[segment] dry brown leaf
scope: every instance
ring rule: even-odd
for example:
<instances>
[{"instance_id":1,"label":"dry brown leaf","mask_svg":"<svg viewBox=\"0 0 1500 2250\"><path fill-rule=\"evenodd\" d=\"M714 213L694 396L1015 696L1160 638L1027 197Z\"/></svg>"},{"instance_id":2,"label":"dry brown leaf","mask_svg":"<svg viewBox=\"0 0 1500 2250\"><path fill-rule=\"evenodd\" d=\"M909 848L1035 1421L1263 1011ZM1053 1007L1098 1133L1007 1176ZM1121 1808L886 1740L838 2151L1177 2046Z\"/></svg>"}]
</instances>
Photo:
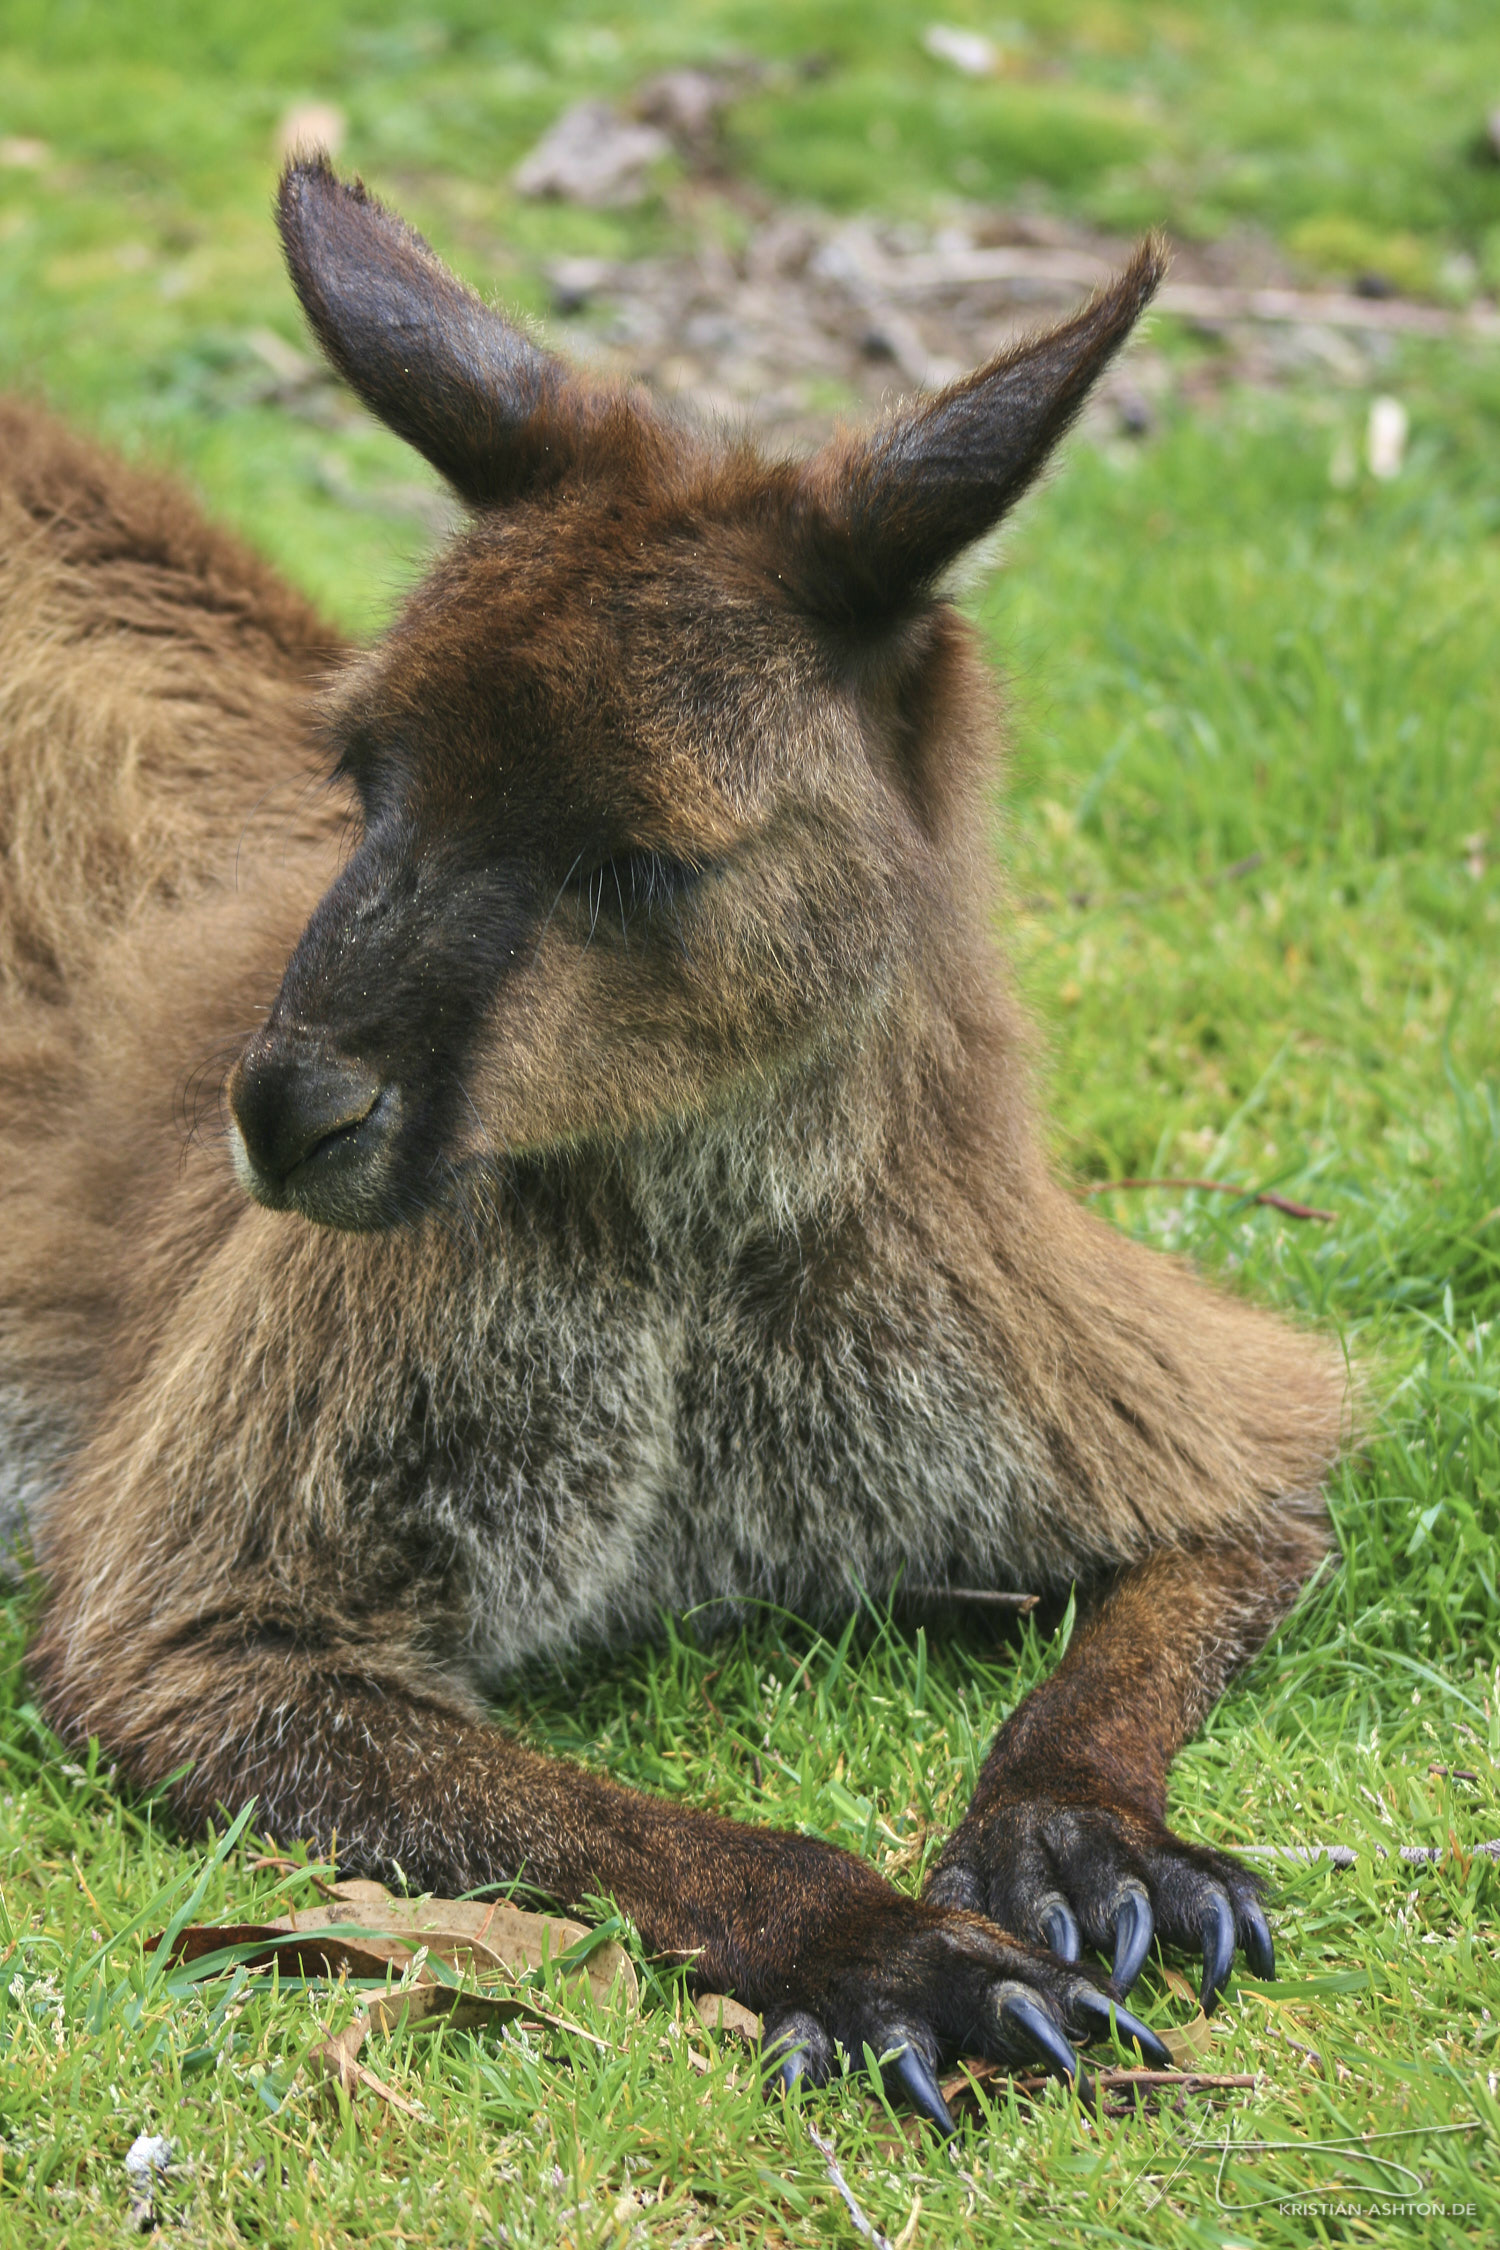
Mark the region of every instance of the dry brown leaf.
<instances>
[{"instance_id":1,"label":"dry brown leaf","mask_svg":"<svg viewBox=\"0 0 1500 2250\"><path fill-rule=\"evenodd\" d=\"M1191 2068L1194 2061L1213 2052L1213 2034L1208 2020L1199 2007L1193 2018L1183 2026L1163 2031L1160 2035L1174 2062L1179 2068Z\"/></svg>"},{"instance_id":2,"label":"dry brown leaf","mask_svg":"<svg viewBox=\"0 0 1500 2250\"><path fill-rule=\"evenodd\" d=\"M527 1913L503 1901L398 1898L374 1881L351 1881L336 1885L329 1904L301 1910L290 1919L290 1928L309 1931L353 1923L378 1932L410 1949L411 1954L421 1947L456 1968L519 1975L538 1969L546 1958L554 1961L589 1935L587 1926L568 1918ZM581 1968L599 2005L608 2003L618 1984L631 2011L639 2006L639 1989L635 1969L621 1946L608 1940L588 1955Z\"/></svg>"},{"instance_id":3,"label":"dry brown leaf","mask_svg":"<svg viewBox=\"0 0 1500 2250\"><path fill-rule=\"evenodd\" d=\"M327 1902L266 1923L192 1926L175 1939L169 1957L174 1964L199 1962L224 1950L247 1948L245 1967L279 1966L288 1975L374 1979L413 1976L402 1988L374 1996L347 2027L315 2048L314 2059L330 2081L351 2098L360 2087L414 2118L426 2114L359 2060L369 2035L446 2022L463 2031L518 2021L567 2031L607 2050L611 2043L526 1991L492 1992L436 1982L422 1957L439 1961L465 1975L512 1980L559 1958L590 1934L585 1925L560 1917L528 1914L503 1902L397 1898L379 1883L350 1881L336 1886ZM639 1985L632 1963L617 1942L605 1941L563 1975L567 1983L586 1983L599 2005L622 2000L631 2013L639 2007Z\"/></svg>"},{"instance_id":4,"label":"dry brown leaf","mask_svg":"<svg viewBox=\"0 0 1500 2250\"><path fill-rule=\"evenodd\" d=\"M314 2059L330 2082L340 2087L351 2100L358 2089L363 2088L406 2115L425 2121L425 2111L358 2060L359 2054L371 2027L368 2016L360 2015L342 2032L321 2043L314 2051Z\"/></svg>"},{"instance_id":5,"label":"dry brown leaf","mask_svg":"<svg viewBox=\"0 0 1500 2250\"><path fill-rule=\"evenodd\" d=\"M255 1945L245 1965L261 1968L276 1960L292 1974L379 1977L410 1972L422 1950L460 1972L516 1978L560 1957L590 1934L585 1925L566 1918L529 1914L500 1901L396 1898L379 1883L353 1881L336 1885L328 1902L259 1924L194 1926L181 1933L170 1952L173 1963L193 1962L224 1948ZM639 2006L639 1987L633 1965L619 1944L606 1940L568 1975L585 1977L598 2004L606 2005L617 1992L632 2012Z\"/></svg>"},{"instance_id":6,"label":"dry brown leaf","mask_svg":"<svg viewBox=\"0 0 1500 2250\"><path fill-rule=\"evenodd\" d=\"M1214 2053L1214 2029L1200 2008L1190 2023L1186 2023L1160 2035L1160 2040L1179 2070L1191 2070L1205 2055Z\"/></svg>"},{"instance_id":7,"label":"dry brown leaf","mask_svg":"<svg viewBox=\"0 0 1500 2250\"><path fill-rule=\"evenodd\" d=\"M697 1995L693 2002L697 2015L707 2030L738 2038L749 2044L758 2044L762 2033L761 2018L730 1997L715 1992Z\"/></svg>"},{"instance_id":8,"label":"dry brown leaf","mask_svg":"<svg viewBox=\"0 0 1500 2250\"><path fill-rule=\"evenodd\" d=\"M174 1965L190 1964L226 1949L252 1947L241 1964L252 1969L278 1965L285 1973L311 1977L350 1975L363 1978L382 1978L393 1968L400 1974L415 1958L407 1948L371 1932L347 1930L300 1936L287 1920L262 1924L194 1926L183 1931L170 1949L169 1960Z\"/></svg>"},{"instance_id":9,"label":"dry brown leaf","mask_svg":"<svg viewBox=\"0 0 1500 2250\"><path fill-rule=\"evenodd\" d=\"M527 1997L489 1994L421 1981L375 1998L342 2032L321 2043L313 2055L327 2077L352 2098L357 2086L364 2085L384 2099L393 2099L392 2091L358 2060L365 2041L373 2033L387 2034L405 2028L432 2026L445 2021L458 2030L478 2030L516 2021L564 2030L610 2052L610 2042L564 2015L536 2006ZM404 2097L395 2097L398 2106L408 2107Z\"/></svg>"}]
</instances>

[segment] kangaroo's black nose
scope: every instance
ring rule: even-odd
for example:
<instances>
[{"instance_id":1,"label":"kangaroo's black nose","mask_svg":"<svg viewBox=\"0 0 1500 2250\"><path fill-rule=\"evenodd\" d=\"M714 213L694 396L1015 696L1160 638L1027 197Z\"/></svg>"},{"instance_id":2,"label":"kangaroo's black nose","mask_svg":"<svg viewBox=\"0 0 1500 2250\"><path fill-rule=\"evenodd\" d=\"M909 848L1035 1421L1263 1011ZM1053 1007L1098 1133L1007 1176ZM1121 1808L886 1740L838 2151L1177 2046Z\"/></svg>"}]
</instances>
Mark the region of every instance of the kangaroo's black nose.
<instances>
[{"instance_id":1,"label":"kangaroo's black nose","mask_svg":"<svg viewBox=\"0 0 1500 2250\"><path fill-rule=\"evenodd\" d=\"M369 1152L360 1142L380 1137L363 1129L376 1126L384 1086L378 1075L367 1067L316 1046L270 1038L257 1040L243 1055L230 1080L229 1102L252 1179L245 1183L268 1201L303 1167L338 1168L350 1160L361 1161Z\"/></svg>"}]
</instances>

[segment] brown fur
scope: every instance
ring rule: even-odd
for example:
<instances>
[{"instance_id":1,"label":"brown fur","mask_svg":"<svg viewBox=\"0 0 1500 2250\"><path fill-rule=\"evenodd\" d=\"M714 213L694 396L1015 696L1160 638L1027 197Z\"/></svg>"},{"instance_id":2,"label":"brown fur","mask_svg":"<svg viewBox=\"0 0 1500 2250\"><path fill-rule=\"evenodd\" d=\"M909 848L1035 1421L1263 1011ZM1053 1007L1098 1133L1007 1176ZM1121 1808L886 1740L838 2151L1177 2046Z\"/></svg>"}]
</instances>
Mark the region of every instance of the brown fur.
<instances>
[{"instance_id":1,"label":"brown fur","mask_svg":"<svg viewBox=\"0 0 1500 2250\"><path fill-rule=\"evenodd\" d=\"M1027 1098L1026 1034L990 951L981 807L994 718L970 633L931 591L936 572L1032 475L1153 283L1150 255L1086 315L909 418L799 470L707 444L620 395L581 389L483 309L381 208L308 166L289 175L283 218L298 289L335 361L469 496L477 514L375 650L358 656L178 493L93 451L26 406L0 411L0 1163L0 1461L31 1508L50 1599L32 1663L52 1723L148 1784L192 1762L173 1795L189 1818L256 1793L267 1830L337 1839L346 1864L451 1888L524 1874L565 1901L613 1890L656 1951L695 1953L705 1979L736 1984L822 2073L832 2044L1021 2052L1017 1993L1078 2024L1087 1982L1035 1942L1067 1939L1057 1901L1103 1946L1133 1891L1171 1942L1196 1943L1222 1907L1254 1952L1264 1929L1250 1878L1163 1827L1169 1760L1326 1549L1319 1489L1343 1435L1338 1356L1101 1225L1047 1175ZM1096 1604L1059 1670L1009 1722L921 1905L829 1847L656 1804L507 1744L482 1721L482 1686L546 1649L648 1629L657 1609L763 1593L831 1613L853 1593L974 1582L1089 1588ZM184 1143L182 1092L233 1066L225 1115L206 1097Z\"/></svg>"}]
</instances>

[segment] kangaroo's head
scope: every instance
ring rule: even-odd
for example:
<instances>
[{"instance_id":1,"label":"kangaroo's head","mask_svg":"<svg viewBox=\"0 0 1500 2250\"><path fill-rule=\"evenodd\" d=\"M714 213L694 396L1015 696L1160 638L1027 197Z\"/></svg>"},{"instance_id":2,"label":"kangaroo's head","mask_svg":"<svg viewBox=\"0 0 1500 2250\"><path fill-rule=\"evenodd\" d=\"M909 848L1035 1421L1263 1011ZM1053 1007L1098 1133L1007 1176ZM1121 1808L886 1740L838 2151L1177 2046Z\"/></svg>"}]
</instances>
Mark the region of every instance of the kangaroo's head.
<instances>
[{"instance_id":1,"label":"kangaroo's head","mask_svg":"<svg viewBox=\"0 0 1500 2250\"><path fill-rule=\"evenodd\" d=\"M244 1051L229 1083L237 1170L254 1197L340 1228L386 1227L443 1200L466 1168L718 1110L872 1015L910 979L935 928L971 911L960 882L985 718L960 624L936 592L944 571L1029 485L1158 282L1163 255L1153 243L1070 323L1020 346L964 381L795 465L687 431L642 397L577 377L464 287L401 220L317 161L294 163L281 182L280 221L294 284L326 355L374 411L442 471L470 517L378 646L350 667L329 707L334 750L363 813L359 842L298 941L267 1022Z\"/></svg>"}]
</instances>

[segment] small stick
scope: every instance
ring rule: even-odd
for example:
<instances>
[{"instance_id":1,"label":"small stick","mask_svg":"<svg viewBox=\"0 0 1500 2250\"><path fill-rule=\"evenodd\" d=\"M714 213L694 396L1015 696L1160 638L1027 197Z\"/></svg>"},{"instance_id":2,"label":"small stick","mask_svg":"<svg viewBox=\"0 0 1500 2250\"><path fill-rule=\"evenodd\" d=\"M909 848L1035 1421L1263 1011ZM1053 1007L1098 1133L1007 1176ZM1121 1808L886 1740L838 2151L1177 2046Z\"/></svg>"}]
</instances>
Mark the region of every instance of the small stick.
<instances>
[{"instance_id":1,"label":"small stick","mask_svg":"<svg viewBox=\"0 0 1500 2250\"><path fill-rule=\"evenodd\" d=\"M1035 1608L1041 1599L1039 1595L1025 1593L957 1587L913 1588L913 1593L931 1599L1006 1607L1023 1614Z\"/></svg>"},{"instance_id":2,"label":"small stick","mask_svg":"<svg viewBox=\"0 0 1500 2250\"><path fill-rule=\"evenodd\" d=\"M1467 331L1484 336L1496 333L1495 315L1483 309L1460 313L1406 300L1373 300L1342 292L1217 286L1190 282L1166 282L1155 299L1157 310L1203 322L1249 320L1270 323L1311 323L1357 330L1445 335ZM1104 260L1089 253L1005 246L893 259L862 261L864 280L897 296L921 296L941 291L1017 281L1087 288L1096 286L1106 271Z\"/></svg>"},{"instance_id":3,"label":"small stick","mask_svg":"<svg viewBox=\"0 0 1500 2250\"><path fill-rule=\"evenodd\" d=\"M1172 2088L1183 2091L1214 2089L1251 2089L1257 2085L1257 2073L1207 2073L1144 2069L1108 2069L1095 2072L1095 2084L1107 2089L1125 2091L1135 2088Z\"/></svg>"},{"instance_id":4,"label":"small stick","mask_svg":"<svg viewBox=\"0 0 1500 2250\"><path fill-rule=\"evenodd\" d=\"M1259 2081L1256 2073L1215 2074L1173 2069L1106 2067L1090 2072L1096 2088L1109 2091L1168 2089L1183 2091L1253 2088ZM963 2066L968 2077L979 2083L1007 2078L1019 2091L1030 2094L1058 2081L1054 2077L1043 2072L1007 2073L1002 2066L969 2063ZM943 2090L949 2098L963 2090L964 2079L943 2083Z\"/></svg>"},{"instance_id":5,"label":"small stick","mask_svg":"<svg viewBox=\"0 0 1500 2250\"><path fill-rule=\"evenodd\" d=\"M892 2250L890 2239L870 2221L864 2213L839 2166L833 2144L823 2136L808 2122L806 2128L812 2141L823 2157L829 2179L845 2203L857 2232L879 2250Z\"/></svg>"},{"instance_id":6,"label":"small stick","mask_svg":"<svg viewBox=\"0 0 1500 2250\"><path fill-rule=\"evenodd\" d=\"M1341 1843L1329 1842L1305 1846L1273 1845L1242 1845L1234 1847L1240 1856L1262 1859L1285 1859L1310 1865L1325 1859L1334 1867L1347 1868L1356 1865L1360 1854L1352 1847ZM1399 1847L1399 1858L1406 1864L1437 1864L1447 1855L1445 1847L1407 1844ZM1500 1837L1462 1847L1467 1857L1480 1856L1500 1860ZM1375 1858L1390 1858L1390 1850L1380 1843L1372 1847Z\"/></svg>"},{"instance_id":7,"label":"small stick","mask_svg":"<svg viewBox=\"0 0 1500 2250\"><path fill-rule=\"evenodd\" d=\"M1288 2047L1300 2055L1325 2078L1329 2075L1327 2064L1318 2049L1293 2039L1283 2031L1280 2035ZM1333 2074L1338 2084L1347 2083L1353 2074L1343 2062L1335 2058ZM1258 1994L1268 2007L1273 2003Z\"/></svg>"},{"instance_id":8,"label":"small stick","mask_svg":"<svg viewBox=\"0 0 1500 2250\"><path fill-rule=\"evenodd\" d=\"M1294 1219L1336 1224L1336 1213L1297 1203L1270 1190L1252 1191L1229 1183L1200 1179L1176 1178L1128 1178L1090 1184L1082 1190L1084 1199L1108 1192L1151 1189L1194 1190L1232 1195L1250 1203L1268 1206Z\"/></svg>"},{"instance_id":9,"label":"small stick","mask_svg":"<svg viewBox=\"0 0 1500 2250\"><path fill-rule=\"evenodd\" d=\"M249 1873L272 1868L293 1876L304 1875L323 1899L332 1900L335 1895L334 1888L311 1867L280 1854L271 1853L258 1856L247 1864Z\"/></svg>"}]
</instances>

